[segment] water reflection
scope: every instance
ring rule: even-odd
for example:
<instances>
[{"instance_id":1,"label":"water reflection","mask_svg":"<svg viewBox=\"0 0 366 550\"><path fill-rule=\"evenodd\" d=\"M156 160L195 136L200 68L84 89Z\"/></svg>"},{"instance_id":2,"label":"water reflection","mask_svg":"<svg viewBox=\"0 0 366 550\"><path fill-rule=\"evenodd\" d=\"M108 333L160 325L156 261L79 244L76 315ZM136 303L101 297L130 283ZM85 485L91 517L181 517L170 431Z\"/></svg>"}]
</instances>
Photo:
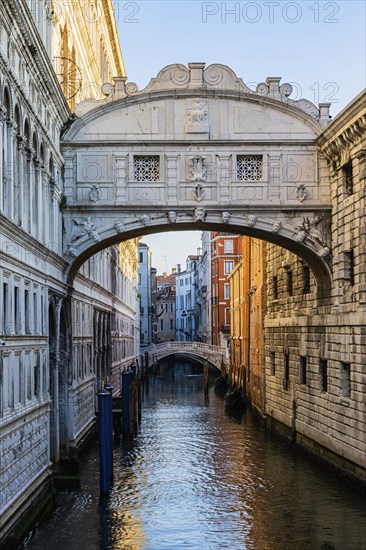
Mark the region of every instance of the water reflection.
<instances>
[{"instance_id":1,"label":"water reflection","mask_svg":"<svg viewBox=\"0 0 366 550\"><path fill-rule=\"evenodd\" d=\"M297 454L289 447L274 439L264 431L261 423L246 410L240 419L225 413L222 396L217 396L211 388L208 405L204 398L202 369L187 362L177 362L161 370L160 376L152 378L144 390L144 407L141 426L137 437L133 442L124 440L115 447L115 483L109 499L100 501L96 450L92 451L83 469L82 490L61 495L60 506L49 524L39 529L27 547L31 549L131 549L168 550L191 549L257 549L264 550L337 549L341 550L366 548L366 516L361 497Z\"/></svg>"}]
</instances>

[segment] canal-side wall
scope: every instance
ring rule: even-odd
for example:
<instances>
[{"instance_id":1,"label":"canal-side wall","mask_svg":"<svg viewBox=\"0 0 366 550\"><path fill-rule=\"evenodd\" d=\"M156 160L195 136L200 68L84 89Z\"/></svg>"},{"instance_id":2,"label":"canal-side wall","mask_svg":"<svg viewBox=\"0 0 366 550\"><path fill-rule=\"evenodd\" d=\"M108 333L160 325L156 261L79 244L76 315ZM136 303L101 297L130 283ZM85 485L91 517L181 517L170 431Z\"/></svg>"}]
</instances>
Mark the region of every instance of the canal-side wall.
<instances>
[{"instance_id":1,"label":"canal-side wall","mask_svg":"<svg viewBox=\"0 0 366 550\"><path fill-rule=\"evenodd\" d=\"M296 440L331 462L365 480L366 456L366 312L365 308L366 274L365 220L366 142L365 105L366 95L364 91L330 123L318 140L320 147L320 163L326 164L331 188L332 216L330 241L332 277L331 299L327 305L318 305L315 282L305 263L293 254L271 244L267 244L267 310L264 324L265 352L265 414L289 428ZM304 227L310 239L318 239L318 227L327 220L320 214L316 220L304 220Z\"/></svg>"}]
</instances>

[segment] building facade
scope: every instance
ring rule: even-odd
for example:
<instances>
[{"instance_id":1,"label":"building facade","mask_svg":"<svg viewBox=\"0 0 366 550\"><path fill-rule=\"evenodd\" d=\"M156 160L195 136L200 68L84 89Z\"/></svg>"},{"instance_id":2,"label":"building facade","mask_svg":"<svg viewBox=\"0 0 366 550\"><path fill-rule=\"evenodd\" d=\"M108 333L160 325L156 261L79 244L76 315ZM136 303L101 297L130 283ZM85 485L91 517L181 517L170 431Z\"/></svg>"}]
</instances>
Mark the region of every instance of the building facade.
<instances>
[{"instance_id":1,"label":"building facade","mask_svg":"<svg viewBox=\"0 0 366 550\"><path fill-rule=\"evenodd\" d=\"M56 464L75 453L95 423L95 394L103 379L114 379L121 368L138 353L137 270L137 241L111 247L89 259L80 269L75 278L73 292L69 293L62 248L62 214L65 203L62 174L64 163L60 150L60 134L71 115L73 104L52 65L59 53L52 51L58 40L50 2L15 0L2 4L0 19L0 240L1 257L0 278L0 338L3 344L0 349L0 486L0 540L4 539L19 522L24 513L48 490L51 477L51 460ZM80 31L75 37L73 49L77 57L92 55L88 34ZM92 222L82 223L76 211L73 232L74 244L94 227ZM76 14L82 3L65 3L61 5L78 25L84 24ZM109 53L109 71L117 70L108 33L99 32ZM96 59L94 74L101 76L102 68ZM83 70L83 61L79 67L84 82L90 78ZM91 189L91 204L99 189Z\"/></svg>"},{"instance_id":2,"label":"building facade","mask_svg":"<svg viewBox=\"0 0 366 550\"><path fill-rule=\"evenodd\" d=\"M240 241L240 236L227 233L211 232L211 275L212 311L212 344L228 348L230 340L230 285L228 277L231 272L241 258Z\"/></svg>"},{"instance_id":3,"label":"building facade","mask_svg":"<svg viewBox=\"0 0 366 550\"><path fill-rule=\"evenodd\" d=\"M241 258L228 278L230 286L230 313L231 317L230 330L230 354L231 378L245 394L247 398L257 410L263 413L264 407L264 387L265 379L263 374L264 368L264 333L263 326L267 303L266 298L266 251L267 243L258 239L252 239L243 235L240 239Z\"/></svg>"},{"instance_id":4,"label":"building facade","mask_svg":"<svg viewBox=\"0 0 366 550\"><path fill-rule=\"evenodd\" d=\"M186 261L186 270L181 272L180 265L177 266L176 283L176 341L196 341L196 306L195 308L197 293L197 266L198 256L194 255L189 255Z\"/></svg>"},{"instance_id":5,"label":"building facade","mask_svg":"<svg viewBox=\"0 0 366 550\"><path fill-rule=\"evenodd\" d=\"M210 344L212 343L212 308L211 293L212 289L211 282L211 237L209 231L203 231L201 235L202 246L198 255L197 268L197 287L196 310L197 327L196 334L197 340Z\"/></svg>"},{"instance_id":6,"label":"building facade","mask_svg":"<svg viewBox=\"0 0 366 550\"><path fill-rule=\"evenodd\" d=\"M151 266L152 256L150 248L144 243L140 242L138 247L139 259L139 286L138 284L140 301L140 342L142 346L149 346L153 341L153 306L152 302L153 296L152 265Z\"/></svg>"},{"instance_id":7,"label":"building facade","mask_svg":"<svg viewBox=\"0 0 366 550\"><path fill-rule=\"evenodd\" d=\"M175 340L176 332L176 269L174 268L171 274L163 273L163 275L157 277L157 295L156 304L157 326L157 343Z\"/></svg>"}]
</instances>

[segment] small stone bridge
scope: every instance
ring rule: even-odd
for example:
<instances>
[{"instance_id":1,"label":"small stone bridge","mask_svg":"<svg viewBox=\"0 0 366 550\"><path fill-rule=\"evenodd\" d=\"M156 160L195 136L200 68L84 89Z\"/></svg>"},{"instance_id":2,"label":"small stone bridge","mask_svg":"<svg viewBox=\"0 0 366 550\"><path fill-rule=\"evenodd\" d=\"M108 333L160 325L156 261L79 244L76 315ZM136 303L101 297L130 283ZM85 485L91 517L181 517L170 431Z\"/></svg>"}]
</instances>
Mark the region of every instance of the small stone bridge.
<instances>
[{"instance_id":1,"label":"small stone bridge","mask_svg":"<svg viewBox=\"0 0 366 550\"><path fill-rule=\"evenodd\" d=\"M158 361L166 357L177 354L182 355L189 356L206 361L221 371L223 367L226 371L229 366L229 360L226 348L221 347L199 342L170 341L155 345L155 343L141 350L141 355L147 352L147 367L149 368L155 364Z\"/></svg>"}]
</instances>

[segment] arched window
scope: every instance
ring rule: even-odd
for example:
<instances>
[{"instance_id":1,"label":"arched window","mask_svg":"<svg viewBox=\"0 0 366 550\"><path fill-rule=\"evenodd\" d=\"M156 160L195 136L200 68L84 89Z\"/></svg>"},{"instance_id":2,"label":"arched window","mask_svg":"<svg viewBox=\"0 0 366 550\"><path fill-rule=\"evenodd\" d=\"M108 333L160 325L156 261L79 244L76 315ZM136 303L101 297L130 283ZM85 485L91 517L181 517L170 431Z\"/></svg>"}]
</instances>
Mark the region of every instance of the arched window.
<instances>
[{"instance_id":1,"label":"arched window","mask_svg":"<svg viewBox=\"0 0 366 550\"><path fill-rule=\"evenodd\" d=\"M31 172L30 159L30 132L29 123L27 119L25 119L23 133L24 137L23 160L22 158L23 172L23 225L28 232L30 229L30 188L31 184L30 177Z\"/></svg>"},{"instance_id":2,"label":"arched window","mask_svg":"<svg viewBox=\"0 0 366 550\"><path fill-rule=\"evenodd\" d=\"M31 222L31 231L34 236L38 236L38 225L39 217L41 214L39 211L39 203L38 199L39 187L39 182L38 157L38 141L37 136L35 132L33 132L32 139L32 147L33 159L31 163L32 170L31 185L32 190L31 195L32 199Z\"/></svg>"},{"instance_id":3,"label":"arched window","mask_svg":"<svg viewBox=\"0 0 366 550\"><path fill-rule=\"evenodd\" d=\"M21 162L21 152L20 154L21 143L19 139L21 131L21 123L20 110L18 105L16 105L14 111L13 145L14 165L14 210L14 217L15 221L19 226L21 223L21 173L22 169Z\"/></svg>"},{"instance_id":4,"label":"arched window","mask_svg":"<svg viewBox=\"0 0 366 550\"><path fill-rule=\"evenodd\" d=\"M10 183L9 178L9 163L11 160L9 157L10 148L9 137L9 123L11 116L11 104L9 91L6 86L3 93L3 100L4 118L2 128L1 168L2 197L2 210L9 215L10 188L9 187Z\"/></svg>"}]
</instances>

